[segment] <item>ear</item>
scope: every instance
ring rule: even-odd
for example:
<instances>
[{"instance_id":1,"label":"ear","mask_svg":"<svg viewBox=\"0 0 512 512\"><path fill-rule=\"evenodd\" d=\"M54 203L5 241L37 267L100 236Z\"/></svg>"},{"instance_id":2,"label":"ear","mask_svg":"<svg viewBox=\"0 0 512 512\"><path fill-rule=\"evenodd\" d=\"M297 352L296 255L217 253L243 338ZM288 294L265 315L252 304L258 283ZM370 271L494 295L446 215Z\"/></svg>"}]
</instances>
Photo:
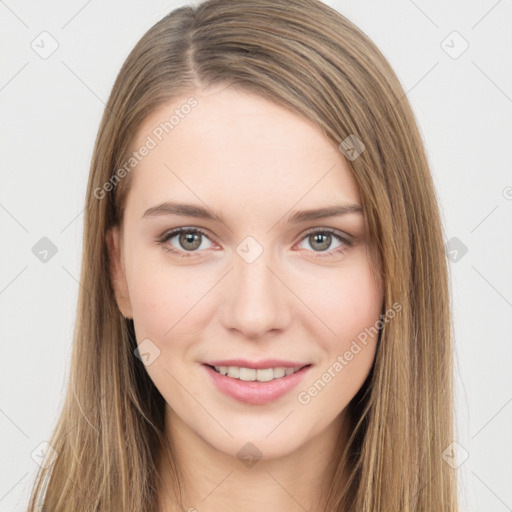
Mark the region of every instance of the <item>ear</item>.
<instances>
[{"instance_id":1,"label":"ear","mask_svg":"<svg viewBox=\"0 0 512 512\"><path fill-rule=\"evenodd\" d=\"M106 238L107 249L109 254L109 268L111 281L115 294L117 304L120 311L125 318L133 318L132 310L124 267L124 261L122 249L122 242L120 230L118 226L114 226L107 231Z\"/></svg>"}]
</instances>

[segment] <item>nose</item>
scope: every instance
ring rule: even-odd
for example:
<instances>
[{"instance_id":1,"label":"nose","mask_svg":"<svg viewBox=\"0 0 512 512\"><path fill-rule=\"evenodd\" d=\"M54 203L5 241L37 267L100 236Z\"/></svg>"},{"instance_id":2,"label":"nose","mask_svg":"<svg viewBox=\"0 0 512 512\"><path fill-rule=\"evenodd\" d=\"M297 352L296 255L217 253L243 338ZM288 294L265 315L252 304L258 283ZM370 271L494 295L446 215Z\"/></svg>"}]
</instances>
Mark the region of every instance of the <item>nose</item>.
<instances>
[{"instance_id":1,"label":"nose","mask_svg":"<svg viewBox=\"0 0 512 512\"><path fill-rule=\"evenodd\" d=\"M229 330L236 330L247 339L255 339L264 337L268 332L285 330L290 322L291 315L289 306L292 294L285 285L286 280L271 257L271 250L265 250L253 261L247 260L237 254L233 256L233 268L228 278L219 312L224 327Z\"/></svg>"}]
</instances>

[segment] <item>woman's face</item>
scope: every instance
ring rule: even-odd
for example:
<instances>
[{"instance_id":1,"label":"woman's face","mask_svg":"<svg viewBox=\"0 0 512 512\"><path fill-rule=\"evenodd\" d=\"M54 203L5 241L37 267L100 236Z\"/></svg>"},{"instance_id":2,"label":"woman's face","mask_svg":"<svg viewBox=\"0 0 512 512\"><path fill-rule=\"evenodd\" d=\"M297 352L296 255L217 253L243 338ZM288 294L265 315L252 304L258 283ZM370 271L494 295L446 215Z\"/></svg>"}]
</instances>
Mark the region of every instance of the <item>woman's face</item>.
<instances>
[{"instance_id":1,"label":"woman's face","mask_svg":"<svg viewBox=\"0 0 512 512\"><path fill-rule=\"evenodd\" d=\"M357 212L326 216L298 213L330 207L361 205L358 190L343 154L311 123L261 97L227 88L215 93L196 92L194 108L185 108L189 94L165 105L148 117L140 128L133 149L150 148L131 172L132 183L127 195L122 236L113 230L114 282L118 304L124 316L133 318L141 356L149 375L167 403L170 417L214 448L234 457L250 442L265 459L290 453L333 427L370 372L378 337L360 336L379 320L383 302L381 285L372 282L363 215ZM217 373L205 364L231 367L227 376ZM310 365L293 375L279 369L262 371L271 368L300 367ZM222 221L206 216L204 212L220 217ZM173 116L173 126L163 124ZM170 233L184 227L184 233Z\"/></svg>"}]
</instances>

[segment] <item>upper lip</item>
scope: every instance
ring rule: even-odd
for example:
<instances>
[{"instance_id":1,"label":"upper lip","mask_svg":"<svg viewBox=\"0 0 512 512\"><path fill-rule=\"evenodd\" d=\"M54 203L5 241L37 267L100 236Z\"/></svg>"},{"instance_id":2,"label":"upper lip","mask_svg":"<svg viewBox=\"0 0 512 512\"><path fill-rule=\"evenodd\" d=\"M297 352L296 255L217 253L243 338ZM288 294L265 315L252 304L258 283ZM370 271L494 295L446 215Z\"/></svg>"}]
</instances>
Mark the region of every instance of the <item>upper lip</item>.
<instances>
[{"instance_id":1,"label":"upper lip","mask_svg":"<svg viewBox=\"0 0 512 512\"><path fill-rule=\"evenodd\" d=\"M255 369L264 369L281 367L288 368L301 368L310 364L308 363L289 361L277 359L266 359L258 361L251 361L244 359L231 359L227 360L222 360L208 361L203 364L214 366L224 366L228 367L231 366Z\"/></svg>"}]
</instances>

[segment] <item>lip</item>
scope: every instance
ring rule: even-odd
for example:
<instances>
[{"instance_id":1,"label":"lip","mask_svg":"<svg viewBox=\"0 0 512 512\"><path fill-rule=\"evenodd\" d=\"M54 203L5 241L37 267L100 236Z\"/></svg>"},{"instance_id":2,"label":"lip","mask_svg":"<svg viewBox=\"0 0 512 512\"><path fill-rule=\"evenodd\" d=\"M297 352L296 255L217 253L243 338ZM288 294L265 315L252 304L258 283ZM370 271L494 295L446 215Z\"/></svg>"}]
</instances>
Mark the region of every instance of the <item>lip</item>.
<instances>
[{"instance_id":1,"label":"lip","mask_svg":"<svg viewBox=\"0 0 512 512\"><path fill-rule=\"evenodd\" d=\"M219 391L241 402L253 405L264 405L274 401L288 393L301 382L313 365L305 366L298 371L290 375L281 378L266 382L252 381L244 381L219 374L208 364L202 364L202 366L208 374ZM215 366L244 366L247 362L242 365L238 364L215 364ZM275 360L273 360L273 364L269 366L263 366L259 368L265 368L274 367ZM299 364L295 366L286 366L289 367L297 367L302 365ZM268 365L268 360L262 362Z\"/></svg>"},{"instance_id":2,"label":"lip","mask_svg":"<svg viewBox=\"0 0 512 512\"><path fill-rule=\"evenodd\" d=\"M231 359L229 360L208 361L204 363L213 366L233 366L254 369L264 369L281 367L290 368L302 368L310 363L288 361L277 359L266 359L258 361L251 361L244 359Z\"/></svg>"}]
</instances>

